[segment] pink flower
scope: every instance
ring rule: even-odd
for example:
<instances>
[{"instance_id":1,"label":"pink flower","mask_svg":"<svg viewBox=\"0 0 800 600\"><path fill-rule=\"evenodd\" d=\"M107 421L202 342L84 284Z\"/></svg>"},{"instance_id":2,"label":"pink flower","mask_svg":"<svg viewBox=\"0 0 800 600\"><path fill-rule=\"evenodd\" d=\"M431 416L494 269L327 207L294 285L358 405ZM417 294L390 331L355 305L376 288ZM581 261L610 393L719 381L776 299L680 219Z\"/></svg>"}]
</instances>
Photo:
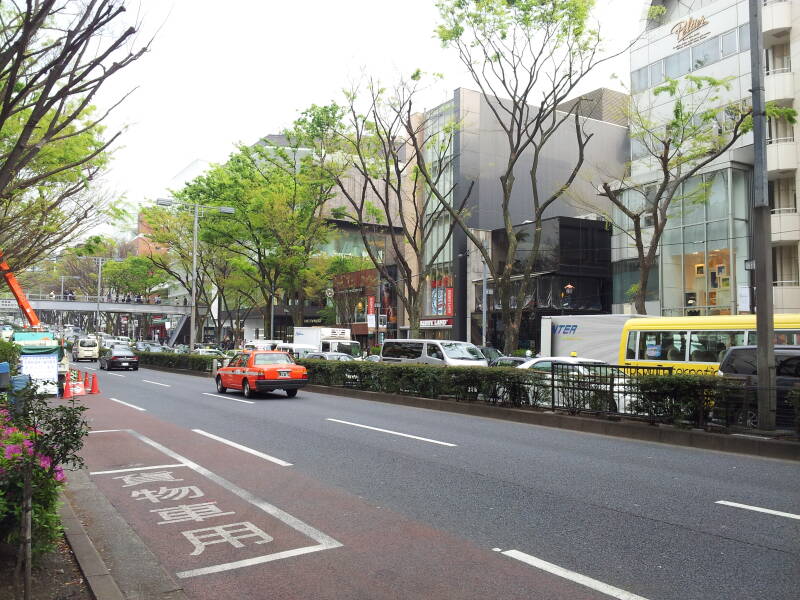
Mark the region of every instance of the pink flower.
<instances>
[{"instance_id":1,"label":"pink flower","mask_svg":"<svg viewBox=\"0 0 800 600\"><path fill-rule=\"evenodd\" d=\"M47 470L48 468L49 470L52 465L52 460L49 456L43 455L39 455L39 463L42 468Z\"/></svg>"},{"instance_id":2,"label":"pink flower","mask_svg":"<svg viewBox=\"0 0 800 600\"><path fill-rule=\"evenodd\" d=\"M9 459L13 457L22 453L22 447L17 444L11 444L5 447L5 459Z\"/></svg>"},{"instance_id":3,"label":"pink flower","mask_svg":"<svg viewBox=\"0 0 800 600\"><path fill-rule=\"evenodd\" d=\"M66 478L62 467L60 466L56 466L54 472L54 477L56 481L61 482L65 480Z\"/></svg>"}]
</instances>

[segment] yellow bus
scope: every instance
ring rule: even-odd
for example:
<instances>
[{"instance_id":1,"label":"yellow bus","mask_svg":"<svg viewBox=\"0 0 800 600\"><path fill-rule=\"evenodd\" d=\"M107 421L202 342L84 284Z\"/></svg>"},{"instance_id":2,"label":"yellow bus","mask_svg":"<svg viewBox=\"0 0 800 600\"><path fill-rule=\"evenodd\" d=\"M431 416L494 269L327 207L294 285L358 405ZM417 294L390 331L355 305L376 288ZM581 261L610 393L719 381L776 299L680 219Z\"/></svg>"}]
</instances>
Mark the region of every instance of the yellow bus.
<instances>
[{"instance_id":1,"label":"yellow bus","mask_svg":"<svg viewBox=\"0 0 800 600\"><path fill-rule=\"evenodd\" d=\"M620 343L619 364L631 366L655 366L672 367L675 373L713 374L717 371L722 355L730 346L756 345L756 315L733 315L729 316L709 316L637 318L629 319L624 325ZM776 314L774 318L774 344L800 345L800 314Z\"/></svg>"}]
</instances>

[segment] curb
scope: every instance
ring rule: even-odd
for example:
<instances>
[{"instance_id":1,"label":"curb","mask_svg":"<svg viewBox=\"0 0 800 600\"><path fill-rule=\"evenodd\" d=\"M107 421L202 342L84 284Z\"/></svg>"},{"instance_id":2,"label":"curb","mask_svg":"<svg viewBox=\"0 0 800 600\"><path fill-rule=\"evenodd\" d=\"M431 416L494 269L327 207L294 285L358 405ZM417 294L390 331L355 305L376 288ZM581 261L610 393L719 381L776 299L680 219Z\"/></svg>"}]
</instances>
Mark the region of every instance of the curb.
<instances>
[{"instance_id":1,"label":"curb","mask_svg":"<svg viewBox=\"0 0 800 600\"><path fill-rule=\"evenodd\" d=\"M613 421L554 413L438 399L396 395L386 393L308 384L304 389L313 392L363 399L367 400L496 419L629 439L716 451L795 461L800 461L800 443L789 441L760 438L754 435L747 437L738 435L711 433L700 430L686 430L665 426L653 426L645 423Z\"/></svg>"},{"instance_id":2,"label":"curb","mask_svg":"<svg viewBox=\"0 0 800 600\"><path fill-rule=\"evenodd\" d=\"M113 577L110 573L91 540L88 536L65 495L61 492L60 496L61 504L59 511L65 536L69 544L92 593L97 600L125 600L123 595Z\"/></svg>"}]
</instances>

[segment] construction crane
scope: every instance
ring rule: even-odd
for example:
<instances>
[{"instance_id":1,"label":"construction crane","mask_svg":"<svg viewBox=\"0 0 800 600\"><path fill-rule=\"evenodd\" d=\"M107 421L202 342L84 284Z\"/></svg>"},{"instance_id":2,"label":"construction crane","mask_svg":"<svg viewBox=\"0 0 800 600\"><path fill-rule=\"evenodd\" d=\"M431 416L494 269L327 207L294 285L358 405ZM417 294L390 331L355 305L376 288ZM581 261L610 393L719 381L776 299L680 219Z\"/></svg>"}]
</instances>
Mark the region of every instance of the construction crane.
<instances>
[{"instance_id":1,"label":"construction crane","mask_svg":"<svg viewBox=\"0 0 800 600\"><path fill-rule=\"evenodd\" d=\"M8 264L3 258L3 252L0 248L0 271L12 293L21 311L32 328L38 328L41 324L39 319L10 268Z\"/></svg>"}]
</instances>

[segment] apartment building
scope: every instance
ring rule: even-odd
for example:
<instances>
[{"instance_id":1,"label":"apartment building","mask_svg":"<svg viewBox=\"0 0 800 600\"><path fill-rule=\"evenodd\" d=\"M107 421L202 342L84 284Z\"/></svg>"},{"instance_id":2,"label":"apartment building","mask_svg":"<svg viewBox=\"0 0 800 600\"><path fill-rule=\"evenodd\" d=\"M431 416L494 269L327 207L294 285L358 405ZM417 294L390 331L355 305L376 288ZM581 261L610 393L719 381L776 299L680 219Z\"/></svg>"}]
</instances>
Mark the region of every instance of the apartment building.
<instances>
[{"instance_id":1,"label":"apartment building","mask_svg":"<svg viewBox=\"0 0 800 600\"><path fill-rule=\"evenodd\" d=\"M685 203L674 207L661 243L658 269L651 274L647 308L649 314L676 315L731 314L751 312L753 300L751 273L745 265L751 253L750 209L752 202L752 134L746 135L730 150L685 184L690 187L704 185L710 193L705 203ZM690 74L730 79L730 89L720 94L719 103L749 101L751 87L749 6L748 0L654 0L650 5L665 7L664 16L650 22L644 37L630 50L632 100L651 107L655 115L671 112L671 100L654 96L651 90L667 78L677 79ZM768 122L767 166L772 217L773 273L775 308L778 312L800 312L800 216L796 202L797 174L800 158L795 127L782 120ZM764 0L762 31L766 71L765 84L767 101L794 107L799 81L791 63L800 64L800 0ZM638 278L635 255L625 235L615 235L612 245L615 313L631 310L626 291ZM656 178L631 144L632 176L643 185Z\"/></svg>"}]
</instances>

